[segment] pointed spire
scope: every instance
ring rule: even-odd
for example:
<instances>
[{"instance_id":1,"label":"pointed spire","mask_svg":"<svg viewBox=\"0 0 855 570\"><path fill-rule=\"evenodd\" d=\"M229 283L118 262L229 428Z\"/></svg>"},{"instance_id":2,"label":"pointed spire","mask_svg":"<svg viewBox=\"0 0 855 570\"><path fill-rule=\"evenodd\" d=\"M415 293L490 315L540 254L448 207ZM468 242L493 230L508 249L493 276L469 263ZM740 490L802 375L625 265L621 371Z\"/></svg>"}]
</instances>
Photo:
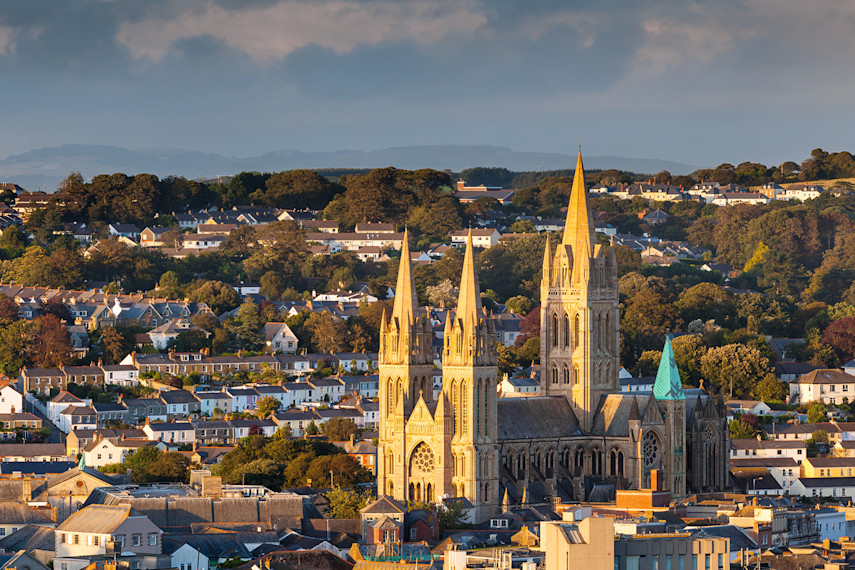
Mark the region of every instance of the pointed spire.
<instances>
[{"instance_id":1,"label":"pointed spire","mask_svg":"<svg viewBox=\"0 0 855 570\"><path fill-rule=\"evenodd\" d=\"M567 214L562 243L573 247L575 259L583 255L589 256L597 240L596 239L594 224L588 202L587 191L585 185L583 164L580 150L578 156Z\"/></svg>"},{"instance_id":2,"label":"pointed spire","mask_svg":"<svg viewBox=\"0 0 855 570\"><path fill-rule=\"evenodd\" d=\"M456 314L457 318L473 324L473 328L483 316L478 281L477 266L476 268L472 240L471 230L470 228L467 238L463 267L460 284L460 289Z\"/></svg>"},{"instance_id":3,"label":"pointed spire","mask_svg":"<svg viewBox=\"0 0 855 570\"><path fill-rule=\"evenodd\" d=\"M551 273L552 265L552 257L550 236L547 232L543 263L543 279L542 283L547 286L551 285L552 281Z\"/></svg>"},{"instance_id":4,"label":"pointed spire","mask_svg":"<svg viewBox=\"0 0 855 570\"><path fill-rule=\"evenodd\" d=\"M633 396L632 401L631 408L628 420L631 421L640 421L641 417L640 416L640 412L636 396Z\"/></svg>"},{"instance_id":5,"label":"pointed spire","mask_svg":"<svg viewBox=\"0 0 855 570\"><path fill-rule=\"evenodd\" d=\"M505 490L502 503L502 513L505 513L509 511L509 495L507 487L506 486Z\"/></svg>"},{"instance_id":6,"label":"pointed spire","mask_svg":"<svg viewBox=\"0 0 855 570\"><path fill-rule=\"evenodd\" d=\"M528 482L527 479L524 485L522 494L521 507L526 508L529 506L528 499Z\"/></svg>"},{"instance_id":7,"label":"pointed spire","mask_svg":"<svg viewBox=\"0 0 855 570\"><path fill-rule=\"evenodd\" d=\"M400 263L398 273L393 309L392 318L398 320L399 324L402 328L414 322L417 311L417 299L414 281L412 275L410 253L408 241L408 230L405 229L404 237L402 242Z\"/></svg>"},{"instance_id":8,"label":"pointed spire","mask_svg":"<svg viewBox=\"0 0 855 570\"><path fill-rule=\"evenodd\" d=\"M671 344L671 335L667 335L659 367L652 392L656 400L685 400L685 395L682 388L682 384Z\"/></svg>"}]
</instances>

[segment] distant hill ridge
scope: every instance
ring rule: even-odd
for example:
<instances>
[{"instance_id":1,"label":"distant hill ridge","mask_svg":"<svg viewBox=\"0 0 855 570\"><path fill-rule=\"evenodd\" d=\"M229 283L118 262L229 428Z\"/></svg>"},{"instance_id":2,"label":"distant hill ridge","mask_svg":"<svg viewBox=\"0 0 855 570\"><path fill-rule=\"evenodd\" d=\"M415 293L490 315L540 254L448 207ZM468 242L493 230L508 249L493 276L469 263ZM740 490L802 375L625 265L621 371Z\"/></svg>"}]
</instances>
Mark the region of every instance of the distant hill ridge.
<instances>
[{"instance_id":1,"label":"distant hill ridge","mask_svg":"<svg viewBox=\"0 0 855 570\"><path fill-rule=\"evenodd\" d=\"M235 174L242 171L274 172L299 168L373 168L389 166L405 169L431 168L458 172L472 167L502 167L515 171L538 171L574 168L576 155L555 153L522 152L503 147L484 145L434 145L395 147L372 151L342 150L326 152L307 152L296 150L272 151L259 156L242 158L182 149L147 149L131 150L115 146L74 144L32 150L0 160L0 182L14 182L30 190L54 191L60 181L73 171L80 171L87 179L99 174L122 172L126 174L150 173L162 177L176 175L193 179ZM612 169L651 174L666 169L674 175L691 173L700 167L665 160L628 158L611 156L585 156L585 166L591 169Z\"/></svg>"}]
</instances>

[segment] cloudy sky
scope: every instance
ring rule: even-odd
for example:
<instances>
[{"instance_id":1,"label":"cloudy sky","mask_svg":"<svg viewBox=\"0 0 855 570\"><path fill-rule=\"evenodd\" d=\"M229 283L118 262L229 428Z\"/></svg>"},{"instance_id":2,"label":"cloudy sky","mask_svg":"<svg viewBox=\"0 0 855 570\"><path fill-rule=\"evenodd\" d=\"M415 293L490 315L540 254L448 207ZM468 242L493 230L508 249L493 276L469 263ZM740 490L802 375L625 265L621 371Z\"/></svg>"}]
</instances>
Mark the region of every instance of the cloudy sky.
<instances>
[{"instance_id":1,"label":"cloudy sky","mask_svg":"<svg viewBox=\"0 0 855 570\"><path fill-rule=\"evenodd\" d=\"M708 0L632 0L161 0L65 0L58 2L3 0L0 4L0 157L42 147L73 143L118 145L128 148L169 147L247 156L280 149L321 150L351 149L366 150L420 144L496 144L523 151L572 152L580 138L588 154L667 159L702 165L749 160L769 163L804 159L812 148L855 151L853 97L855 90L855 3L850 0Z\"/></svg>"}]
</instances>

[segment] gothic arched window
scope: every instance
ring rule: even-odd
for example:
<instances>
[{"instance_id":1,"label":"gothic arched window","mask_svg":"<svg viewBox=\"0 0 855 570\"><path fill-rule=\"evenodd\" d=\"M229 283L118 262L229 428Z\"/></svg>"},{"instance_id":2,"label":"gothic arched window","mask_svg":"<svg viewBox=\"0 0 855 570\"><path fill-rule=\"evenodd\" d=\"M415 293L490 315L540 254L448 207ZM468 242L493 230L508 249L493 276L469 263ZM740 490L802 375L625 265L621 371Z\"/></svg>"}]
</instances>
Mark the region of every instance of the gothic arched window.
<instances>
[{"instance_id":1,"label":"gothic arched window","mask_svg":"<svg viewBox=\"0 0 855 570\"><path fill-rule=\"evenodd\" d=\"M578 313L575 315L574 336L574 346L578 346L581 342L580 336L581 324L581 319Z\"/></svg>"},{"instance_id":2,"label":"gothic arched window","mask_svg":"<svg viewBox=\"0 0 855 570\"><path fill-rule=\"evenodd\" d=\"M563 368L563 384L570 384L570 372L569 368L565 364Z\"/></svg>"},{"instance_id":3,"label":"gothic arched window","mask_svg":"<svg viewBox=\"0 0 855 570\"><path fill-rule=\"evenodd\" d=\"M552 384L558 384L558 370L556 366L553 366L551 371L552 375Z\"/></svg>"},{"instance_id":4,"label":"gothic arched window","mask_svg":"<svg viewBox=\"0 0 855 570\"><path fill-rule=\"evenodd\" d=\"M568 348L570 345L570 323L569 316L565 314L563 318L563 344L564 348Z\"/></svg>"},{"instance_id":5,"label":"gothic arched window","mask_svg":"<svg viewBox=\"0 0 855 570\"><path fill-rule=\"evenodd\" d=\"M556 347L559 345L559 333L558 318L557 314L552 314L552 345Z\"/></svg>"}]
</instances>

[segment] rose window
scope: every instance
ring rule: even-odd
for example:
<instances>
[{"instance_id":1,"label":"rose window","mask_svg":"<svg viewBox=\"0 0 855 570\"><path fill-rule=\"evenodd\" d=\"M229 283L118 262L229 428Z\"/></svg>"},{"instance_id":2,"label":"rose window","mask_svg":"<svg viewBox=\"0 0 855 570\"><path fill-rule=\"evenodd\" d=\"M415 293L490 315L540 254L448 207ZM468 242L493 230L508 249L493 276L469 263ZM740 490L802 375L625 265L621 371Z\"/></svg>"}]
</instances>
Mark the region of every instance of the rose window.
<instances>
[{"instance_id":1,"label":"rose window","mask_svg":"<svg viewBox=\"0 0 855 570\"><path fill-rule=\"evenodd\" d=\"M649 433L644 436L642 443L642 453L645 467L650 468L654 467L658 462L660 450L659 449L659 444L658 440L654 434Z\"/></svg>"}]
</instances>

